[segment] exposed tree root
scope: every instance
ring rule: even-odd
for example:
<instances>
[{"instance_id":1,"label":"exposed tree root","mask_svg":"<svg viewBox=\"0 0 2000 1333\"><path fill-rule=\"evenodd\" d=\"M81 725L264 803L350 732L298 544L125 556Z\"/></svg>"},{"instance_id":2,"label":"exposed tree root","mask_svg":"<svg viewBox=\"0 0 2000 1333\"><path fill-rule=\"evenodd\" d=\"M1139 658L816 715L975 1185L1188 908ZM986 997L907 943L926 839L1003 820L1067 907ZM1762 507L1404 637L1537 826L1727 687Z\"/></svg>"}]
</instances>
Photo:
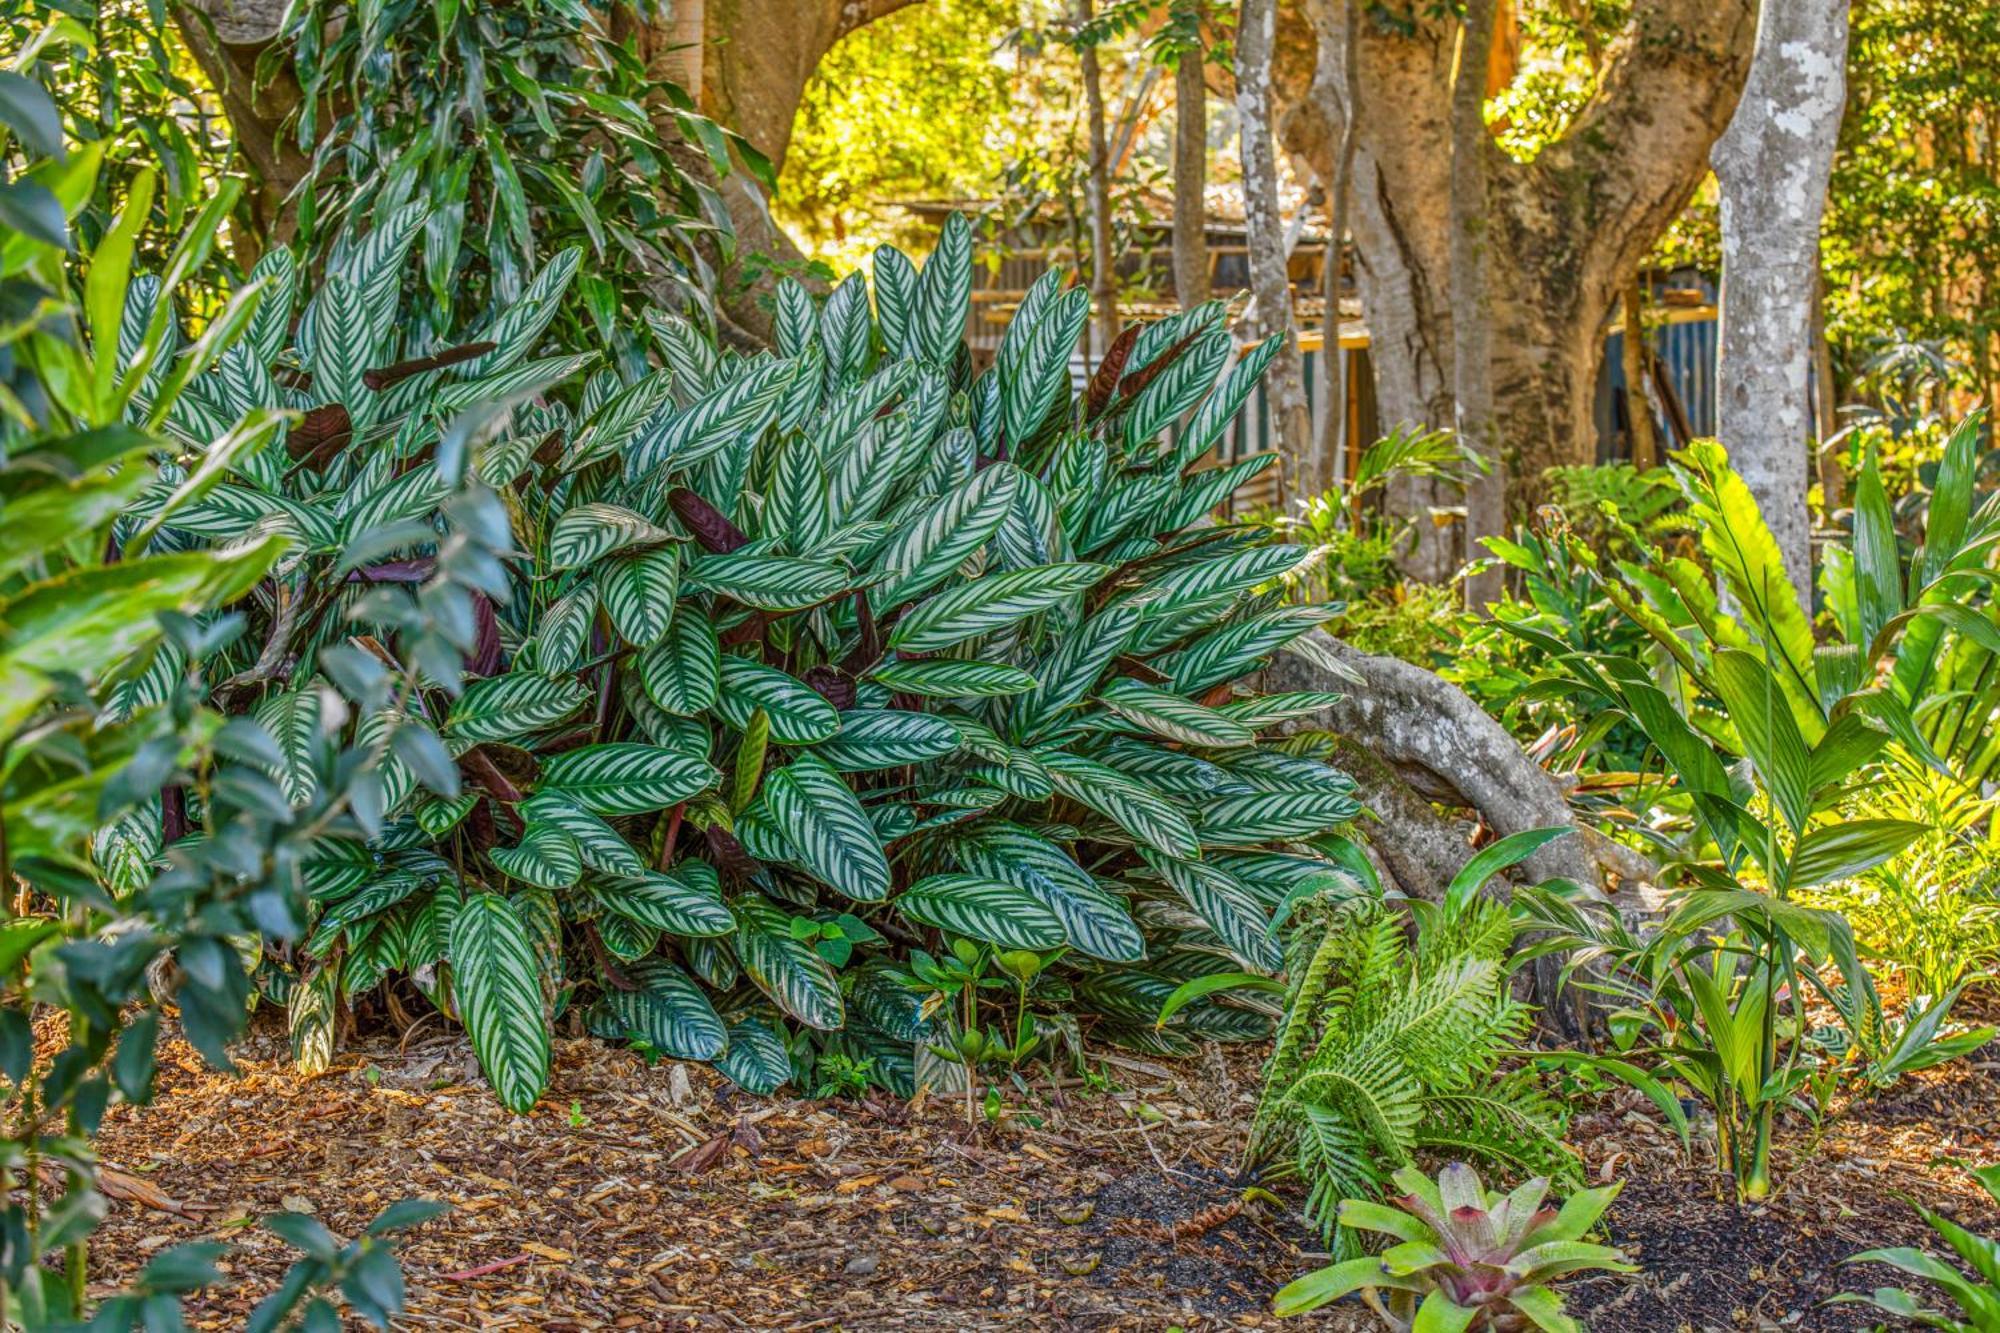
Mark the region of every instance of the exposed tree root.
<instances>
[{"instance_id":1,"label":"exposed tree root","mask_svg":"<svg viewBox=\"0 0 2000 1333\"><path fill-rule=\"evenodd\" d=\"M1371 856L1386 882L1412 897L1435 899L1474 852L1472 837L1481 827L1498 836L1547 827L1572 827L1577 835L1547 843L1522 864L1526 878L1537 881L1561 877L1603 893L1621 881L1651 878L1657 869L1641 855L1576 822L1562 784L1532 759L1509 733L1459 688L1431 672L1398 659L1364 653L1329 635L1316 631L1318 645L1349 674L1340 675L1298 653L1281 653L1258 681L1264 691L1337 691L1345 697L1334 707L1293 724L1295 730L1329 731L1339 737L1339 762L1356 781L1359 797L1374 819L1365 830ZM1547 1017L1564 1035L1576 1035L1583 1027L1578 1009L1550 1005ZM1545 958L1535 973L1535 991L1545 1001L1554 994L1559 961Z\"/></svg>"}]
</instances>

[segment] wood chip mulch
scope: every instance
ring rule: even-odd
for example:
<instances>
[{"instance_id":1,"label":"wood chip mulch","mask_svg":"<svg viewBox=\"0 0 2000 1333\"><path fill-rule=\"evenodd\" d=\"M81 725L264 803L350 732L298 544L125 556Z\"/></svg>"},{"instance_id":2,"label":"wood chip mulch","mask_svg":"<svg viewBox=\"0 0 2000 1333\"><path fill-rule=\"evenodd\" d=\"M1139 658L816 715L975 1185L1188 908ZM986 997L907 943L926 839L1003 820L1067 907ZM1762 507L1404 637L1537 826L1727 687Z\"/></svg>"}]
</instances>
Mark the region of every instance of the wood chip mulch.
<instances>
[{"instance_id":1,"label":"wood chip mulch","mask_svg":"<svg viewBox=\"0 0 2000 1333\"><path fill-rule=\"evenodd\" d=\"M421 1195L454 1205L403 1243L411 1329L1191 1329L1272 1327L1270 1292L1321 1261L1318 1238L1288 1212L1246 1203L1236 1173L1261 1050L1240 1048L1173 1065L1109 1056L1090 1083L1038 1073L994 1121L954 1100L829 1102L745 1097L702 1067L656 1064L587 1040L559 1041L552 1089L531 1117L512 1117L494 1104L457 1034L399 1046L387 1036L355 1043L328 1074L308 1079L291 1070L281 1034L263 1025L242 1047L239 1078L209 1071L178 1039L163 1048L160 1095L150 1107L114 1110L99 1146L118 1200L92 1247L94 1290L110 1291L163 1246L207 1237L236 1241L228 1287L205 1293L191 1308L195 1328L233 1330L279 1278L291 1254L255 1220L281 1207L311 1212L346 1237L393 1200ZM1737 1208L1708 1162L1688 1159L1643 1101L1616 1091L1579 1106L1571 1131L1592 1177L1628 1181L1608 1230L1646 1269L1638 1278L1590 1277L1568 1287L1570 1308L1599 1333L1864 1329L1877 1323L1858 1307L1823 1305L1826 1296L1892 1280L1889 1270L1840 1263L1861 1248L1927 1242L1930 1234L1899 1195L1917 1196L1975 1226L2000 1229L2000 1218L1956 1165L2000 1160L2000 1061L1982 1058L1924 1074L1842 1116L1822 1135L1788 1125L1778 1194L1759 1208ZM1365 1311L1343 1307L1291 1328L1367 1330Z\"/></svg>"}]
</instances>

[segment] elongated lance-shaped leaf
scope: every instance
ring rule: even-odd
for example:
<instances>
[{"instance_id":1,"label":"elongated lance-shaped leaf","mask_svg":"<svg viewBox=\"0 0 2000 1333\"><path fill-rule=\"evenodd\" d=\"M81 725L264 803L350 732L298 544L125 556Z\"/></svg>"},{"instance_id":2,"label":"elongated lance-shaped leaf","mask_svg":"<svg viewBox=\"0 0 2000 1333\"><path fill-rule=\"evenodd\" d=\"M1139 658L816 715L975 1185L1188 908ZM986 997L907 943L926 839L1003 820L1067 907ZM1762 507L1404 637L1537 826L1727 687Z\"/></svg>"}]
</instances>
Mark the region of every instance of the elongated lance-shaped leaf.
<instances>
[{"instance_id":1,"label":"elongated lance-shaped leaf","mask_svg":"<svg viewBox=\"0 0 2000 1333\"><path fill-rule=\"evenodd\" d=\"M683 717L697 716L715 703L720 686L721 658L718 637L713 622L695 608L684 605L678 608L660 643L642 653L637 665L647 698L667 713Z\"/></svg>"},{"instance_id":2,"label":"elongated lance-shaped leaf","mask_svg":"<svg viewBox=\"0 0 2000 1333\"><path fill-rule=\"evenodd\" d=\"M886 899L891 884L887 860L864 808L835 769L810 751L766 779L764 800L803 868L852 899L873 902Z\"/></svg>"},{"instance_id":3,"label":"elongated lance-shaped leaf","mask_svg":"<svg viewBox=\"0 0 2000 1333\"><path fill-rule=\"evenodd\" d=\"M470 682L451 709L444 730L451 738L472 741L508 740L550 727L575 713L591 697L589 689L574 679L548 677L527 673L512 673Z\"/></svg>"},{"instance_id":4,"label":"elongated lance-shaped leaf","mask_svg":"<svg viewBox=\"0 0 2000 1333\"><path fill-rule=\"evenodd\" d=\"M1140 843L1171 855L1190 858L1199 856L1199 843L1187 816L1168 799L1107 766L1063 751L1047 751L1039 755L1063 796L1105 816Z\"/></svg>"},{"instance_id":5,"label":"elongated lance-shaped leaf","mask_svg":"<svg viewBox=\"0 0 2000 1333\"><path fill-rule=\"evenodd\" d=\"M879 557L876 567L882 581L871 595L871 603L884 612L920 594L951 574L990 538L1012 509L1021 474L1008 464L998 464L979 472L969 481L940 497L927 511L913 519Z\"/></svg>"},{"instance_id":6,"label":"elongated lance-shaped leaf","mask_svg":"<svg viewBox=\"0 0 2000 1333\"><path fill-rule=\"evenodd\" d=\"M915 267L902 251L893 246L881 246L874 252L872 264L875 290L876 313L884 345L892 356L907 357L917 354L911 340L911 330L921 325L917 294L918 276Z\"/></svg>"},{"instance_id":7,"label":"elongated lance-shaped leaf","mask_svg":"<svg viewBox=\"0 0 2000 1333\"><path fill-rule=\"evenodd\" d=\"M1065 932L1057 917L1030 892L1004 880L962 874L932 875L910 886L895 898L896 910L910 920L937 927L1005 949L1049 949L1065 944Z\"/></svg>"},{"instance_id":8,"label":"elongated lance-shaped leaf","mask_svg":"<svg viewBox=\"0 0 2000 1333\"><path fill-rule=\"evenodd\" d=\"M918 283L918 313L915 321L913 354L942 366L950 363L963 336L970 301L972 258L971 228L964 215L954 212L946 218L934 249L925 262Z\"/></svg>"},{"instance_id":9,"label":"elongated lance-shaped leaf","mask_svg":"<svg viewBox=\"0 0 2000 1333\"><path fill-rule=\"evenodd\" d=\"M494 894L474 894L465 900L452 922L448 947L456 999L475 1052L502 1105L520 1114L530 1110L547 1084L550 1064L550 1042L536 954L524 924L509 900Z\"/></svg>"},{"instance_id":10,"label":"elongated lance-shaped leaf","mask_svg":"<svg viewBox=\"0 0 2000 1333\"><path fill-rule=\"evenodd\" d=\"M650 647L663 641L673 617L679 585L681 555L678 549L669 545L655 550L635 552L607 562L598 575L600 597L615 630L628 642L638 647Z\"/></svg>"},{"instance_id":11,"label":"elongated lance-shaped leaf","mask_svg":"<svg viewBox=\"0 0 2000 1333\"><path fill-rule=\"evenodd\" d=\"M619 742L587 746L554 756L541 768L540 783L543 788L565 792L592 813L613 815L642 813L667 807L717 785L721 776L712 766L675 751L648 745Z\"/></svg>"},{"instance_id":12,"label":"elongated lance-shaped leaf","mask_svg":"<svg viewBox=\"0 0 2000 1333\"><path fill-rule=\"evenodd\" d=\"M1101 886L1062 849L1027 829L1001 821L989 821L952 844L957 863L975 875L1005 880L1030 893L1061 922L1066 937L1077 950L1096 958L1122 962L1137 961L1145 956L1145 941L1124 902Z\"/></svg>"},{"instance_id":13,"label":"elongated lance-shaped leaf","mask_svg":"<svg viewBox=\"0 0 2000 1333\"><path fill-rule=\"evenodd\" d=\"M739 729L747 726L752 715L760 709L767 715L771 735L780 745L808 745L828 739L840 729L839 711L828 700L792 675L732 653L721 658L721 691L714 705L723 718Z\"/></svg>"},{"instance_id":14,"label":"elongated lance-shaped leaf","mask_svg":"<svg viewBox=\"0 0 2000 1333\"><path fill-rule=\"evenodd\" d=\"M761 610L780 611L803 609L838 595L850 586L850 575L841 564L803 558L757 554L746 550L738 553L698 556L689 562L683 581L689 591L708 591Z\"/></svg>"},{"instance_id":15,"label":"elongated lance-shaped leaf","mask_svg":"<svg viewBox=\"0 0 2000 1333\"><path fill-rule=\"evenodd\" d=\"M844 1006L838 982L830 966L807 945L792 936L789 917L762 896L753 894L734 899L730 905L739 925L734 944L745 973L783 1012L806 1026L829 1031L839 1029L844 1023Z\"/></svg>"},{"instance_id":16,"label":"elongated lance-shaped leaf","mask_svg":"<svg viewBox=\"0 0 2000 1333\"><path fill-rule=\"evenodd\" d=\"M638 438L626 453L626 480L638 482L672 461L683 467L702 458L735 438L760 431L776 412L780 398L794 374L794 362L772 359L758 362L734 380L708 392L668 418L659 428Z\"/></svg>"},{"instance_id":17,"label":"elongated lance-shaped leaf","mask_svg":"<svg viewBox=\"0 0 2000 1333\"><path fill-rule=\"evenodd\" d=\"M717 892L671 873L642 870L641 874L593 880L590 887L591 896L603 910L670 934L689 937L711 937L727 935L735 929L735 921Z\"/></svg>"},{"instance_id":18,"label":"elongated lance-shaped leaf","mask_svg":"<svg viewBox=\"0 0 2000 1333\"><path fill-rule=\"evenodd\" d=\"M899 693L940 698L1017 695L1036 688L1037 678L1021 668L985 662L945 658L887 660L868 671L870 678Z\"/></svg>"},{"instance_id":19,"label":"elongated lance-shaped leaf","mask_svg":"<svg viewBox=\"0 0 2000 1333\"><path fill-rule=\"evenodd\" d=\"M852 772L894 768L931 761L956 752L962 744L959 729L947 718L925 713L896 709L844 711L840 716L840 729L832 738L815 746L813 753L837 770Z\"/></svg>"},{"instance_id":20,"label":"elongated lance-shaped leaf","mask_svg":"<svg viewBox=\"0 0 2000 1333\"><path fill-rule=\"evenodd\" d=\"M613 989L606 993L604 1002L617 1021L632 1038L642 1040L662 1054L678 1059L711 1060L721 1055L728 1045L727 1029L702 988L676 966L661 959L649 958L634 965L629 974L640 987L636 990Z\"/></svg>"},{"instance_id":21,"label":"elongated lance-shaped leaf","mask_svg":"<svg viewBox=\"0 0 2000 1333\"><path fill-rule=\"evenodd\" d=\"M1001 387L1004 427L1007 441L1018 448L1031 439L1069 382L1068 362L1089 315L1089 292L1077 287L1058 296L1044 295L1042 308L1031 309L1025 300L1003 337L995 366Z\"/></svg>"},{"instance_id":22,"label":"elongated lance-shaped leaf","mask_svg":"<svg viewBox=\"0 0 2000 1333\"><path fill-rule=\"evenodd\" d=\"M899 620L889 639L892 647L908 652L936 651L985 634L1053 608L1096 584L1107 572L1105 566L1083 562L1034 567L986 577L937 595L914 607Z\"/></svg>"}]
</instances>

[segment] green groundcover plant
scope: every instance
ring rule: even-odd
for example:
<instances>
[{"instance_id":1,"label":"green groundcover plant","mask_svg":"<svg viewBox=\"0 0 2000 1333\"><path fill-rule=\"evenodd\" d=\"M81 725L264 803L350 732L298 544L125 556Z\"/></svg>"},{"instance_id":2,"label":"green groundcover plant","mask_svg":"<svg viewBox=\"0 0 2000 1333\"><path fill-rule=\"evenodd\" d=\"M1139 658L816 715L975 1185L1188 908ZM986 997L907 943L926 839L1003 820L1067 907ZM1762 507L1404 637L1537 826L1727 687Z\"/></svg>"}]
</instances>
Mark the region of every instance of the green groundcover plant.
<instances>
[{"instance_id":1,"label":"green groundcover plant","mask_svg":"<svg viewBox=\"0 0 2000 1333\"><path fill-rule=\"evenodd\" d=\"M746 1088L810 1087L821 1054L900 1092L998 1061L1083 1034L1158 1050L1269 1033L1270 1015L1242 996L1214 996L1153 1030L1162 999L1190 975L1280 965L1271 908L1326 863L1312 841L1356 815L1350 784L1311 742L1273 742L1267 733L1328 696L1257 697L1231 684L1323 619L1258 592L1298 563L1300 550L1205 518L1258 465L1195 470L1270 358L1270 343L1235 360L1219 304L1126 333L1078 393L1068 365L1088 296L1051 273L1029 292L990 371L973 375L961 336L970 294L970 229L955 218L922 270L892 248L876 256L873 297L858 274L819 301L793 283L781 290L773 353L726 354L683 317L648 315L659 366L628 378L588 353L536 355L578 256L558 255L492 323L449 345L406 346L396 297L425 208L414 203L342 245L315 283L274 253L236 299L241 333L163 414L166 430L204 439L241 417L295 411L284 438L169 515L138 505L163 547L199 550L279 531L290 553L243 607L254 629L204 666L221 707L259 719L278 743L265 770L289 805L310 803L344 743L388 737L363 789L364 837L322 836L300 866L315 916L304 949L266 961L264 988L288 1003L300 1059L324 1064L340 1004L435 1004L463 1022L501 1100L525 1111L545 1087L557 1021L718 1066ZM199 808L154 804L104 842L104 870L143 864L176 838L214 837ZM445 471L466 461L507 515L476 530L506 561L465 566ZM1011 1017L1012 1035L979 1029L984 999ZM468 427L454 414L487 400L508 404Z\"/></svg>"}]
</instances>

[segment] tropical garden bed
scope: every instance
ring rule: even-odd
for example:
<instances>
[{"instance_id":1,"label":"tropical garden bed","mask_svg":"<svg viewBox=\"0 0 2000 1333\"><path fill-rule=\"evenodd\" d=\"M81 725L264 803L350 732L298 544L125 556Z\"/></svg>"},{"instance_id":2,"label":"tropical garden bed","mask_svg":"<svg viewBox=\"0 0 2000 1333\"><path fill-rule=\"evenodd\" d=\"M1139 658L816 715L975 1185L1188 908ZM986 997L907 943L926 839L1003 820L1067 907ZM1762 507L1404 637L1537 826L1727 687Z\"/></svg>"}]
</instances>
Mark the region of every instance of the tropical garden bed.
<instances>
[{"instance_id":1,"label":"tropical garden bed","mask_svg":"<svg viewBox=\"0 0 2000 1333\"><path fill-rule=\"evenodd\" d=\"M655 1063L581 1039L560 1042L550 1096L527 1118L502 1112L479 1080L469 1046L455 1035L357 1041L327 1074L300 1077L276 1023L261 1024L244 1044L240 1080L213 1072L179 1041L167 1047L158 1101L113 1115L101 1144L106 1163L133 1180L101 1231L107 1290L164 1246L208 1237L238 1240L229 1284L190 1307L195 1328L232 1329L277 1281L291 1256L247 1224L282 1207L310 1211L340 1235L355 1231L388 1200L414 1192L454 1203L401 1247L412 1296L400 1327L569 1330L635 1328L950 1328L1275 1327L1268 1294L1321 1260L1319 1238L1284 1208L1244 1202L1239 1161L1262 1050L1210 1048L1196 1060L1108 1059L1089 1078L1038 1079L968 1125L962 1104L933 1098L914 1106L876 1095L832 1102L744 1097L701 1067ZM1902 1196L1923 1198L1978 1226L2000 1218L1950 1161L2000 1153L2000 1064L1985 1060L1921 1073L1895 1095L1856 1109L1788 1156L1784 1187L1766 1206L1739 1211L1711 1166L1690 1159L1641 1097L1612 1091L1579 1104L1571 1130L1591 1176L1628 1182L1607 1220L1608 1234L1644 1265L1643 1275L1589 1278L1572 1287L1571 1308L1594 1328L1666 1333L1687 1329L1855 1330L1873 1326L1866 1311L1819 1302L1892 1275L1840 1262L1861 1249L1928 1238ZM1354 1302L1328 1309L1318 1327L1364 1330L1370 1317Z\"/></svg>"}]
</instances>

